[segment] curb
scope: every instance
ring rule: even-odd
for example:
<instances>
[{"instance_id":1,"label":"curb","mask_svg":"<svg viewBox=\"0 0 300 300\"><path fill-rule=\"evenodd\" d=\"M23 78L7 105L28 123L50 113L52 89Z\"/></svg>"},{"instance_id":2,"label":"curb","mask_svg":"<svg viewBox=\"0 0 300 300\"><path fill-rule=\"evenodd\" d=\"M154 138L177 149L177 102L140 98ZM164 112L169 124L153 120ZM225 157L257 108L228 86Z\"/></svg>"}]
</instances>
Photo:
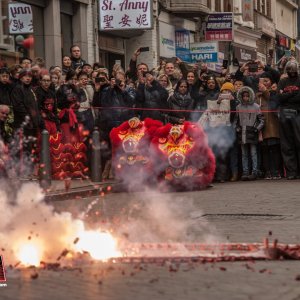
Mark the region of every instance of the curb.
<instances>
[{"instance_id":1,"label":"curb","mask_svg":"<svg viewBox=\"0 0 300 300\"><path fill-rule=\"evenodd\" d=\"M45 196L45 201L56 201L73 200L83 198L85 198L98 195L109 186L113 186L118 182L99 182L101 183L96 183L92 185L82 187L72 188L68 191L64 190L60 190L46 193Z\"/></svg>"}]
</instances>

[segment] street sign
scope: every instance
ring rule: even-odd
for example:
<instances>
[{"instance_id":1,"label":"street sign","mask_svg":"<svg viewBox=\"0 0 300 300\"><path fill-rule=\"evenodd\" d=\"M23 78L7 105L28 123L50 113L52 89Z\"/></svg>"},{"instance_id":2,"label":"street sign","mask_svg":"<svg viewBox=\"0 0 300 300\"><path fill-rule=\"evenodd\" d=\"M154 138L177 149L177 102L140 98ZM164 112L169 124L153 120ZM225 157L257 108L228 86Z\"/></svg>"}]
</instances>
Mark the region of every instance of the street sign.
<instances>
[{"instance_id":1,"label":"street sign","mask_svg":"<svg viewBox=\"0 0 300 300\"><path fill-rule=\"evenodd\" d=\"M205 39L207 41L232 41L233 39L233 13L231 12L226 12L222 13L216 13L210 14L208 15L208 19L206 24Z\"/></svg>"}]
</instances>

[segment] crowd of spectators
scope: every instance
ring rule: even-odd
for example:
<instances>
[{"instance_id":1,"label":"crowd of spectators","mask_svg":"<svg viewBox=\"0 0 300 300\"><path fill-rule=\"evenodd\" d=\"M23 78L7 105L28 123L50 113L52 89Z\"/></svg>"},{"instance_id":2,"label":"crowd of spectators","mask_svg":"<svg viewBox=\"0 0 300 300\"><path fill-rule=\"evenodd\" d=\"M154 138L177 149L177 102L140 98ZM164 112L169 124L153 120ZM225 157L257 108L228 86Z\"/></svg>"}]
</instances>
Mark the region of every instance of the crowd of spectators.
<instances>
[{"instance_id":1,"label":"crowd of spectators","mask_svg":"<svg viewBox=\"0 0 300 300\"><path fill-rule=\"evenodd\" d=\"M37 58L33 61L25 57L20 60L20 64L0 68L0 163L1 175L5 175L5 161L11 159L18 160L20 156L30 157L30 161L37 165L36 159L41 131L46 128L52 137L61 132L61 145L71 144L82 152L77 162L82 161L80 168L85 168L86 172L76 172L74 176L84 177L89 175L88 170L90 159L90 138L95 125L100 130L103 170L103 179L113 178L109 134L112 128L137 115L142 120L148 117L167 123L182 124L186 121L195 122L204 127L210 144L216 157L217 166L215 180L221 182L264 178L268 180L276 180L284 177L290 180L299 178L300 172L300 81L298 64L294 57L283 57L275 67L258 60L241 64L233 74L224 68L220 75L209 71L205 63L186 64L178 58L174 61L161 59L160 64L151 71L146 63L138 62L140 49L135 51L130 61L128 69L124 70L121 65L115 64L110 73L106 66L96 63L91 65L81 58L80 48L75 45L70 48L70 56L63 56L62 66L51 66L48 71L42 58ZM22 170L17 171L19 176L37 176L37 170L33 166L27 174L22 174ZM220 116L220 109L226 111L225 117ZM58 169L63 170L70 167L59 165ZM68 147L60 152L68 152Z\"/></svg>"}]
</instances>

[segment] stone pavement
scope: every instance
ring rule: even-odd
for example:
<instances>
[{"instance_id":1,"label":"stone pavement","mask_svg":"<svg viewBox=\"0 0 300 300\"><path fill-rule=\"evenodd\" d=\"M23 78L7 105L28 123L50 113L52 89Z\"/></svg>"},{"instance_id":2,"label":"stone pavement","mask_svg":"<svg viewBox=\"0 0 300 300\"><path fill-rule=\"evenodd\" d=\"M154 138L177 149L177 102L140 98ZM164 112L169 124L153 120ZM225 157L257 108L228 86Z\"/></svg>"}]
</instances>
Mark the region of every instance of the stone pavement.
<instances>
[{"instance_id":1,"label":"stone pavement","mask_svg":"<svg viewBox=\"0 0 300 300\"><path fill-rule=\"evenodd\" d=\"M56 211L71 211L75 215L84 210L92 202L96 200L97 204L88 214L87 222L103 224L104 221L111 225L117 234L125 233L129 241L136 242L153 241L206 242L210 240L222 242L261 242L264 237L276 238L285 243L300 243L300 194L299 181L280 180L216 184L213 188L198 192L168 193L161 194L153 191L136 193L109 193L105 190L106 196L99 195L79 200L52 201ZM300 261L257 261L249 262L174 264L167 263L163 265L149 264L120 264L92 262L79 264L76 269L41 270L27 269L7 271L7 287L0 287L0 299L14 300L19 299L84 299L127 300L135 298L139 300L158 299L231 299L272 299L300 300ZM93 214L100 210L102 214Z\"/></svg>"}]
</instances>

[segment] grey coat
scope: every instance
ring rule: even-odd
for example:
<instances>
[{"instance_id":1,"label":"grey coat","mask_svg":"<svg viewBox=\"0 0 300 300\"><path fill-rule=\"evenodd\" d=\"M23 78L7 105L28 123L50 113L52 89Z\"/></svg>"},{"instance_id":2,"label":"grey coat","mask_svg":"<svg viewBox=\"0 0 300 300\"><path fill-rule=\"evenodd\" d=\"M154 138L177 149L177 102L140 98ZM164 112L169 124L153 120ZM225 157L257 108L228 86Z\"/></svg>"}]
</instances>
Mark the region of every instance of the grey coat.
<instances>
[{"instance_id":1,"label":"grey coat","mask_svg":"<svg viewBox=\"0 0 300 300\"><path fill-rule=\"evenodd\" d=\"M261 131L264 126L264 119L260 109L259 105L255 103L255 95L253 90L249 87L244 87L240 89L237 95L238 99L241 104L238 105L236 109L237 111L234 122L234 125L236 129L239 143L244 144L257 144L259 139L259 131ZM249 94L250 98L249 102L245 103L242 99L242 95L246 90Z\"/></svg>"}]
</instances>

